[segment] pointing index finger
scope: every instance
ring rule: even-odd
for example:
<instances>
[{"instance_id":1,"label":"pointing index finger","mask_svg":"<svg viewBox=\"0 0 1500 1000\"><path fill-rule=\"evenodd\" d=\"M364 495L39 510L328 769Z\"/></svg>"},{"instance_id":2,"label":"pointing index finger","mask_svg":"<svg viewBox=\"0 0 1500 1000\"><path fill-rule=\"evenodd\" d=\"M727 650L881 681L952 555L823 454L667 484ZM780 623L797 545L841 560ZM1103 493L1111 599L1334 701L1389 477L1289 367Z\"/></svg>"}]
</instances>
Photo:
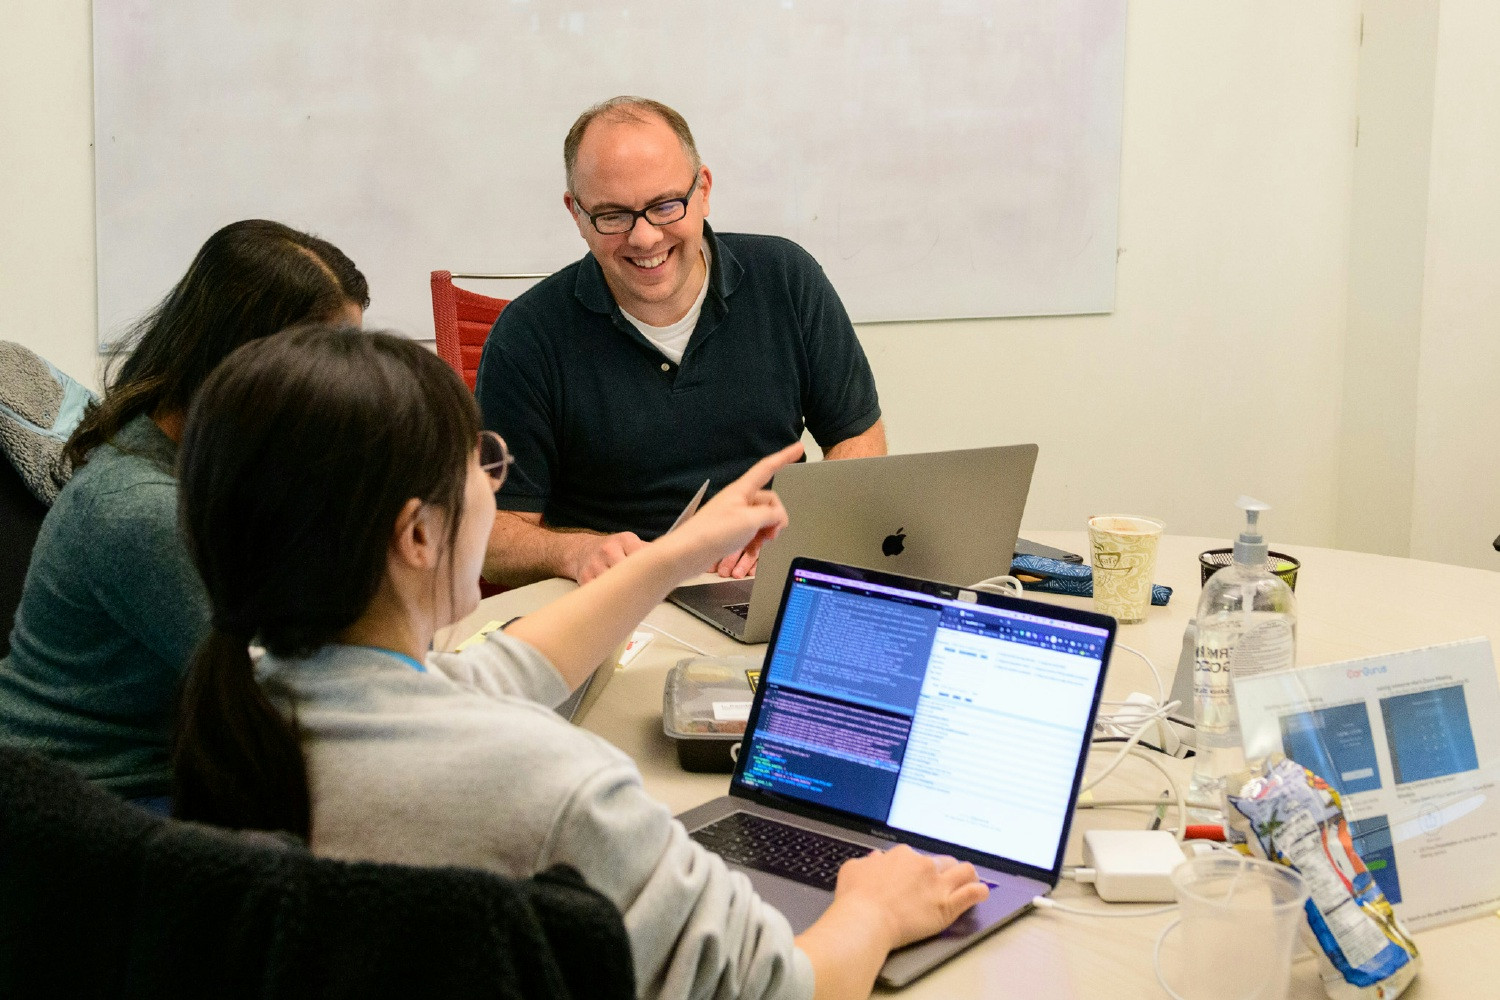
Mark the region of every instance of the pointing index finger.
<instances>
[{"instance_id":1,"label":"pointing index finger","mask_svg":"<svg viewBox=\"0 0 1500 1000\"><path fill-rule=\"evenodd\" d=\"M803 453L803 445L798 441L758 461L738 480L739 484L746 486L751 489L759 489L765 486L778 470L796 461Z\"/></svg>"}]
</instances>

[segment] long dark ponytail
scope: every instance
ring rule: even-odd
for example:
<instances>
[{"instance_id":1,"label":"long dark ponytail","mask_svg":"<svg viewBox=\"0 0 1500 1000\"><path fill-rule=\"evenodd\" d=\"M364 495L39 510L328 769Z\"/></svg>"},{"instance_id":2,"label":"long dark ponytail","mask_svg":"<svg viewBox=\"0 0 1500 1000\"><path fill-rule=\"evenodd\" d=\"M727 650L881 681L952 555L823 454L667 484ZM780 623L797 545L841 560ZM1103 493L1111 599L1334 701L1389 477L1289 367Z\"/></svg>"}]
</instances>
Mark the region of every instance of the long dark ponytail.
<instances>
[{"instance_id":1,"label":"long dark ponytail","mask_svg":"<svg viewBox=\"0 0 1500 1000\"><path fill-rule=\"evenodd\" d=\"M219 228L200 248L183 277L154 310L137 323L124 339L131 352L115 363L103 401L91 407L65 446L65 456L75 467L84 464L93 448L112 439L123 425L140 413L154 414L158 409L185 411L209 373L239 345L297 324L331 322L350 304L364 309L370 303L366 280L346 255L327 241L271 220L244 220Z\"/></svg>"},{"instance_id":2,"label":"long dark ponytail","mask_svg":"<svg viewBox=\"0 0 1500 1000\"><path fill-rule=\"evenodd\" d=\"M305 838L312 832L306 765L290 703L274 704L256 678L247 646L254 639L277 657L307 656L332 641L366 612L384 577L391 534L400 509L413 496L445 513L451 551L462 509L468 465L481 424L477 406L458 376L430 351L399 336L308 326L247 344L230 356L206 381L189 413L179 456L179 518L211 602L214 626L188 669L174 743L174 797L177 816L233 827L289 831Z\"/></svg>"}]
</instances>

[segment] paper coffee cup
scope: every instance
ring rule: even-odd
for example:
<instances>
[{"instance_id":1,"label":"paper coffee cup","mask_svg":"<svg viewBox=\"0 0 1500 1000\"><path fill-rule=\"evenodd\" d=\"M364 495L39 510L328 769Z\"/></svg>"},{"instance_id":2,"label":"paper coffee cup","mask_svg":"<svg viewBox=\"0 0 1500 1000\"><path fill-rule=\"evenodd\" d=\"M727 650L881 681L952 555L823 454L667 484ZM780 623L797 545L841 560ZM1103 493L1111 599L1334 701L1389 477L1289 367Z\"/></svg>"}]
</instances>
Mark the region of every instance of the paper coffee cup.
<instances>
[{"instance_id":1,"label":"paper coffee cup","mask_svg":"<svg viewBox=\"0 0 1500 1000\"><path fill-rule=\"evenodd\" d=\"M1144 619L1150 603L1159 540L1164 530L1163 522L1151 518L1129 515L1104 515L1089 518L1088 524L1095 610L1114 617L1122 623L1138 622Z\"/></svg>"}]
</instances>

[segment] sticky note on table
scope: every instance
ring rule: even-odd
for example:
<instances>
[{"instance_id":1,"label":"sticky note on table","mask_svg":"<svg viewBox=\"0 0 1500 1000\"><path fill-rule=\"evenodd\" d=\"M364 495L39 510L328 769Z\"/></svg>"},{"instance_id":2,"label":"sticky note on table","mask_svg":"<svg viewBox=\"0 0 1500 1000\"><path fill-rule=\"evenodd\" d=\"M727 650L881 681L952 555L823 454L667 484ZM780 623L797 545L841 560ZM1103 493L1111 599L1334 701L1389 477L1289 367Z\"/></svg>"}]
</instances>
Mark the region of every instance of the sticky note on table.
<instances>
[{"instance_id":1,"label":"sticky note on table","mask_svg":"<svg viewBox=\"0 0 1500 1000\"><path fill-rule=\"evenodd\" d=\"M455 647L455 651L460 651L484 641L486 635L503 627L503 623L497 620L492 620L484 625L473 635Z\"/></svg>"}]
</instances>

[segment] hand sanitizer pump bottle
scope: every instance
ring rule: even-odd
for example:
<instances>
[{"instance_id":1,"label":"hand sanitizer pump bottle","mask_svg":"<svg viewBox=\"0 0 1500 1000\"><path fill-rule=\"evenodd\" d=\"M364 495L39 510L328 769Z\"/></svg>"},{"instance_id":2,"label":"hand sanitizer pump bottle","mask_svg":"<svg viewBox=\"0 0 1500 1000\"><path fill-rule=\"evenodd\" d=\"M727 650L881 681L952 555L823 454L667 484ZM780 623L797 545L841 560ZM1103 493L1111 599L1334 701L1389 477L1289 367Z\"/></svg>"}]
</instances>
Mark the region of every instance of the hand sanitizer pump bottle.
<instances>
[{"instance_id":1,"label":"hand sanitizer pump bottle","mask_svg":"<svg viewBox=\"0 0 1500 1000\"><path fill-rule=\"evenodd\" d=\"M1214 822L1222 820L1222 805L1210 810L1206 803L1222 803L1226 776L1261 763L1244 760L1233 680L1267 671L1290 668L1295 662L1295 600L1287 584L1268 570L1268 545L1259 531L1258 518L1269 506L1242 495L1236 503L1245 513L1245 527L1234 544L1233 563L1211 576L1203 588L1196 616L1198 630L1193 685L1197 746L1189 800L1206 805L1194 808L1194 818Z\"/></svg>"}]
</instances>

